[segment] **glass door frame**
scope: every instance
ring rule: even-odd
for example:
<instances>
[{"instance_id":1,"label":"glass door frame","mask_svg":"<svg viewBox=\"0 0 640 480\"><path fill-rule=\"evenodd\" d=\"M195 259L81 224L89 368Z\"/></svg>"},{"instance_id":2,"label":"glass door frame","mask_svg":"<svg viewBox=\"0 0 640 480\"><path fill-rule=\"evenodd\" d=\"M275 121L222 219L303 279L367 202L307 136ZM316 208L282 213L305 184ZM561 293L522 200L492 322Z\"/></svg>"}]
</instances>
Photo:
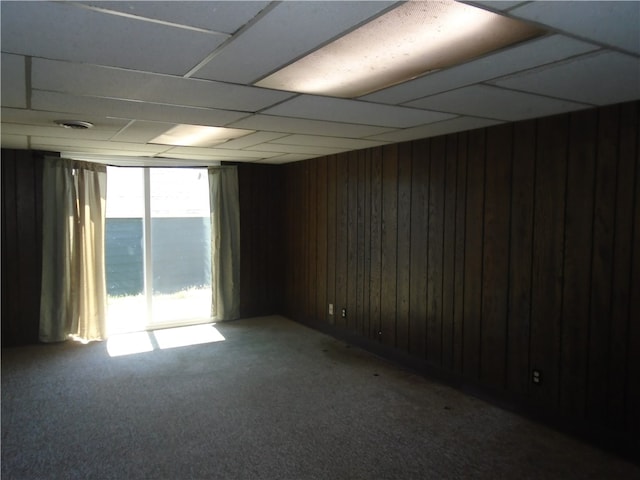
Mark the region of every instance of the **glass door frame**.
<instances>
[{"instance_id":1,"label":"glass door frame","mask_svg":"<svg viewBox=\"0 0 640 480\"><path fill-rule=\"evenodd\" d=\"M202 324L213 322L211 304L207 315L191 317L182 319L154 321L154 291L153 244L152 221L152 198L151 169L157 167L139 167L142 171L142 185L140 185L143 190L142 243L142 276L143 284L141 301L144 305L144 317L140 319L140 324L132 329L132 331L145 331L182 326ZM195 169L199 167L185 167L182 169ZM112 167L116 168L127 168L125 167Z\"/></svg>"}]
</instances>

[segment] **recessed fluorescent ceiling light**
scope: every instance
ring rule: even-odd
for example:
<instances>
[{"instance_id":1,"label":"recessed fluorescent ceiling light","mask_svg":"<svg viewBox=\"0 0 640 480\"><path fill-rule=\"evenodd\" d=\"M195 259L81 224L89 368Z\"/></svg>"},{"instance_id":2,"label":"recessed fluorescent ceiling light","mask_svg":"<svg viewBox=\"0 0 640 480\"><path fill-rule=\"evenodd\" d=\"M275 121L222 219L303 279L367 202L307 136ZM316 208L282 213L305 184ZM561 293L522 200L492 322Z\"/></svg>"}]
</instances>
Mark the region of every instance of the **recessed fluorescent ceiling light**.
<instances>
[{"instance_id":1,"label":"recessed fluorescent ceiling light","mask_svg":"<svg viewBox=\"0 0 640 480\"><path fill-rule=\"evenodd\" d=\"M257 86L282 90L341 97L356 97L406 81L429 72L453 66L506 46L545 33L537 27L468 5L449 0L441 1L415 1L407 2L370 22L257 82Z\"/></svg>"},{"instance_id":2,"label":"recessed fluorescent ceiling light","mask_svg":"<svg viewBox=\"0 0 640 480\"><path fill-rule=\"evenodd\" d=\"M230 139L236 138L255 132L252 130L236 129L220 127L215 127L191 125L177 125L165 133L151 140L149 143L158 144L180 146L207 147L222 143Z\"/></svg>"}]
</instances>

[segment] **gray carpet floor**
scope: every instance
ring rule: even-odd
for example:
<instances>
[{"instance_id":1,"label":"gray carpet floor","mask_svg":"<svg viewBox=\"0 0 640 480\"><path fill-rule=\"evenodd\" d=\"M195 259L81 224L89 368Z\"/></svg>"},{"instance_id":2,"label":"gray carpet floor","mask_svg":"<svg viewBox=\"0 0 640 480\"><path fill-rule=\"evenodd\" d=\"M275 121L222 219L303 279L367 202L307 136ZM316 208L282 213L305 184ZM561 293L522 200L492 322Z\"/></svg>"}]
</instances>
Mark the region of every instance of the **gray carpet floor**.
<instances>
[{"instance_id":1,"label":"gray carpet floor","mask_svg":"<svg viewBox=\"0 0 640 480\"><path fill-rule=\"evenodd\" d=\"M551 429L414 374L349 345L281 317L273 316L215 325L225 341L111 357L105 343L82 345L72 343L3 349L2 357L2 479L441 479L613 479L640 478L640 468L620 458Z\"/></svg>"}]
</instances>

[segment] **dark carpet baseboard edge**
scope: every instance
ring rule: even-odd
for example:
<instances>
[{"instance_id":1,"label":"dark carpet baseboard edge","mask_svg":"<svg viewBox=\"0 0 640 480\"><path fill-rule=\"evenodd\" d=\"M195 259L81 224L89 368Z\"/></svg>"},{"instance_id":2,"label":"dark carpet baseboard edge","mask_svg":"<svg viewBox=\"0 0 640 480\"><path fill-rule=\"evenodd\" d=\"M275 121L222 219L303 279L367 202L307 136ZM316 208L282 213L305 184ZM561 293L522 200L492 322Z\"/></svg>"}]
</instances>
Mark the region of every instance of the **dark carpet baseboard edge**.
<instances>
[{"instance_id":1,"label":"dark carpet baseboard edge","mask_svg":"<svg viewBox=\"0 0 640 480\"><path fill-rule=\"evenodd\" d=\"M586 442L596 447L621 457L640 466L640 438L628 432L613 430L608 426L570 418L535 404L525 397L515 395L506 391L492 388L479 382L475 382L394 348L344 329L322 322L298 319L283 315L298 323L352 345L359 347L368 352L407 370L456 389L466 394L473 396L505 410L512 412Z\"/></svg>"}]
</instances>

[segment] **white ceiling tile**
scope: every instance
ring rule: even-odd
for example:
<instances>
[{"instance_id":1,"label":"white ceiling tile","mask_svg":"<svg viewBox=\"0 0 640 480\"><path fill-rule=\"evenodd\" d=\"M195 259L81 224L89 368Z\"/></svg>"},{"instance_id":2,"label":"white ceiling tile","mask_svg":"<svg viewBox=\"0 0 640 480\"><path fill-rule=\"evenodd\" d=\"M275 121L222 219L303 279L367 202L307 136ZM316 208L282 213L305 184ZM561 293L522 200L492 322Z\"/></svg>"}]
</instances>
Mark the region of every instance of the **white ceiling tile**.
<instances>
[{"instance_id":1,"label":"white ceiling tile","mask_svg":"<svg viewBox=\"0 0 640 480\"><path fill-rule=\"evenodd\" d=\"M113 129L100 127L83 130L65 128L58 126L38 126L10 123L2 123L2 133L31 136L63 138L67 139L90 140L95 140L108 141L118 131Z\"/></svg>"},{"instance_id":2,"label":"white ceiling tile","mask_svg":"<svg viewBox=\"0 0 640 480\"><path fill-rule=\"evenodd\" d=\"M424 98L410 103L411 105L422 108L432 108L438 110L447 110L458 114L483 117L509 121L514 121L571 111L589 107L590 106L536 95L508 90L486 85L474 85Z\"/></svg>"},{"instance_id":3,"label":"white ceiling tile","mask_svg":"<svg viewBox=\"0 0 640 480\"><path fill-rule=\"evenodd\" d=\"M29 147L28 137L24 135L17 135L5 133L3 125L1 137L2 148L21 149L28 149Z\"/></svg>"},{"instance_id":4,"label":"white ceiling tile","mask_svg":"<svg viewBox=\"0 0 640 480\"><path fill-rule=\"evenodd\" d=\"M243 1L239 2L219 1L215 2L193 1L135 1L131 2L119 1L88 1L80 3L91 6L137 16L219 32L233 33L249 21L270 3L267 1Z\"/></svg>"},{"instance_id":5,"label":"white ceiling tile","mask_svg":"<svg viewBox=\"0 0 640 480\"><path fill-rule=\"evenodd\" d=\"M305 1L299 2L290 1L279 3L252 26L222 48L213 59L195 73L194 77L241 83L251 83L312 50L336 36L382 11L394 2L383 1L365 2L342 2Z\"/></svg>"},{"instance_id":6,"label":"white ceiling tile","mask_svg":"<svg viewBox=\"0 0 640 480\"><path fill-rule=\"evenodd\" d=\"M400 142L414 140L474 129L504 123L498 120L473 117L458 117L453 119L427 125L385 134L377 135L370 138L391 142Z\"/></svg>"},{"instance_id":7,"label":"white ceiling tile","mask_svg":"<svg viewBox=\"0 0 640 480\"><path fill-rule=\"evenodd\" d=\"M194 155L216 157L223 160L246 159L258 159L275 156L277 153L265 151L237 150L220 148L177 147L174 147L167 151L167 154Z\"/></svg>"},{"instance_id":8,"label":"white ceiling tile","mask_svg":"<svg viewBox=\"0 0 640 480\"><path fill-rule=\"evenodd\" d=\"M1 35L3 51L38 57L106 65L154 72L183 75L225 40L225 36L199 32L98 12L64 3L36 2L2 2Z\"/></svg>"},{"instance_id":9,"label":"white ceiling tile","mask_svg":"<svg viewBox=\"0 0 640 480\"><path fill-rule=\"evenodd\" d=\"M552 2L530 2L509 12L509 15L547 25L561 31L610 46L617 47L635 53L640 53L640 1L554 1Z\"/></svg>"},{"instance_id":10,"label":"white ceiling tile","mask_svg":"<svg viewBox=\"0 0 640 480\"><path fill-rule=\"evenodd\" d=\"M300 96L284 102L263 112L267 114L330 121L338 118L344 122L396 128L405 128L451 118L450 114L386 105L377 104L355 100L305 95Z\"/></svg>"},{"instance_id":11,"label":"white ceiling tile","mask_svg":"<svg viewBox=\"0 0 640 480\"><path fill-rule=\"evenodd\" d=\"M552 62L597 49L597 46L559 35L547 37L527 42L461 65L435 73L362 97L362 99L382 103L398 104L426 96L498 77Z\"/></svg>"},{"instance_id":12,"label":"white ceiling tile","mask_svg":"<svg viewBox=\"0 0 640 480\"><path fill-rule=\"evenodd\" d=\"M346 148L335 148L316 146L308 146L292 145L268 143L264 143L246 149L243 151L252 150L274 152L283 154L287 153L302 154L307 154L328 155L338 153L347 150Z\"/></svg>"},{"instance_id":13,"label":"white ceiling tile","mask_svg":"<svg viewBox=\"0 0 640 480\"><path fill-rule=\"evenodd\" d=\"M73 144L67 145L69 146L47 143L44 139L38 138L36 143L32 140L30 145L31 149L55 152L60 152L62 157L70 157L74 154L84 154L104 156L131 156L148 157L151 153L138 150L124 150L112 148L97 148L80 146Z\"/></svg>"},{"instance_id":14,"label":"white ceiling tile","mask_svg":"<svg viewBox=\"0 0 640 480\"><path fill-rule=\"evenodd\" d=\"M170 119L176 123L180 123L211 126L223 126L228 123L239 119L247 115L242 113L216 109L209 109L190 107L184 107L132 101L90 97L77 96L59 93L34 90L32 96L32 108L39 110L65 112L76 114L90 114L94 112L100 112L105 116L132 119L159 121L166 121Z\"/></svg>"},{"instance_id":15,"label":"white ceiling tile","mask_svg":"<svg viewBox=\"0 0 640 480\"><path fill-rule=\"evenodd\" d=\"M633 100L640 98L640 59L616 52L609 52L603 51L522 73L492 82L493 84L509 88L598 105L604 105Z\"/></svg>"},{"instance_id":16,"label":"white ceiling tile","mask_svg":"<svg viewBox=\"0 0 640 480\"><path fill-rule=\"evenodd\" d=\"M0 95L2 106L5 107L26 108L27 104L26 94L25 71L25 60L23 56L2 53L1 58L1 95Z\"/></svg>"},{"instance_id":17,"label":"white ceiling tile","mask_svg":"<svg viewBox=\"0 0 640 480\"><path fill-rule=\"evenodd\" d=\"M147 143L151 140L164 133L171 128L175 126L175 124L162 122L153 122L136 120L131 122L124 128L114 134L111 140L121 142L134 142Z\"/></svg>"},{"instance_id":18,"label":"white ceiling tile","mask_svg":"<svg viewBox=\"0 0 640 480\"><path fill-rule=\"evenodd\" d=\"M377 146L384 142L368 140L334 137L305 135L289 135L270 142L276 144L282 144L308 146L316 146L346 149L362 149Z\"/></svg>"},{"instance_id":19,"label":"white ceiling tile","mask_svg":"<svg viewBox=\"0 0 640 480\"><path fill-rule=\"evenodd\" d=\"M54 125L56 120L69 120L68 113L39 111L22 109L2 108L1 112L2 122L20 124L38 126L50 126ZM91 113L93 114L83 115L82 119L93 124L96 129L103 129L111 131L116 131L126 126L129 122L129 120L109 118Z\"/></svg>"},{"instance_id":20,"label":"white ceiling tile","mask_svg":"<svg viewBox=\"0 0 640 480\"><path fill-rule=\"evenodd\" d=\"M256 162L262 160L261 158L236 156L232 158L227 155L195 155L191 153L187 154L181 153L165 153L163 158L169 159L173 158L182 160L186 163L195 162L199 162L210 165L217 164L221 162Z\"/></svg>"},{"instance_id":21,"label":"white ceiling tile","mask_svg":"<svg viewBox=\"0 0 640 480\"><path fill-rule=\"evenodd\" d=\"M156 156L152 157L137 154L127 155L121 152L100 154L66 151L61 152L62 157L121 167L203 167L220 164L220 160L202 159L184 159L161 157Z\"/></svg>"},{"instance_id":22,"label":"white ceiling tile","mask_svg":"<svg viewBox=\"0 0 640 480\"><path fill-rule=\"evenodd\" d=\"M254 130L265 130L277 132L335 136L342 136L352 138L359 138L395 130L390 128L324 121L301 119L258 114L254 115L233 123L227 126L235 128L242 128Z\"/></svg>"},{"instance_id":23,"label":"white ceiling tile","mask_svg":"<svg viewBox=\"0 0 640 480\"><path fill-rule=\"evenodd\" d=\"M119 142L76 139L70 139L59 137L31 137L32 144L45 144L51 146L56 146L59 148L71 146L88 148L93 149L101 149L118 150L140 152L151 154L156 154L167 150L168 146L149 144L142 144Z\"/></svg>"},{"instance_id":24,"label":"white ceiling tile","mask_svg":"<svg viewBox=\"0 0 640 480\"><path fill-rule=\"evenodd\" d=\"M289 163L306 160L320 156L321 155L314 155L292 154L286 154L281 156L275 157L260 161L259 163L270 164L276 165Z\"/></svg>"},{"instance_id":25,"label":"white ceiling tile","mask_svg":"<svg viewBox=\"0 0 640 480\"><path fill-rule=\"evenodd\" d=\"M218 82L175 77L85 64L77 64L35 58L32 63L32 87L36 89L94 96L146 101L179 105L237 110L251 112L257 111L291 97L292 93Z\"/></svg>"},{"instance_id":26,"label":"white ceiling tile","mask_svg":"<svg viewBox=\"0 0 640 480\"><path fill-rule=\"evenodd\" d=\"M249 147L273 140L285 136L285 134L277 132L268 132L262 131L246 135L239 138L230 140L224 143L224 148L229 149L241 149Z\"/></svg>"}]
</instances>

